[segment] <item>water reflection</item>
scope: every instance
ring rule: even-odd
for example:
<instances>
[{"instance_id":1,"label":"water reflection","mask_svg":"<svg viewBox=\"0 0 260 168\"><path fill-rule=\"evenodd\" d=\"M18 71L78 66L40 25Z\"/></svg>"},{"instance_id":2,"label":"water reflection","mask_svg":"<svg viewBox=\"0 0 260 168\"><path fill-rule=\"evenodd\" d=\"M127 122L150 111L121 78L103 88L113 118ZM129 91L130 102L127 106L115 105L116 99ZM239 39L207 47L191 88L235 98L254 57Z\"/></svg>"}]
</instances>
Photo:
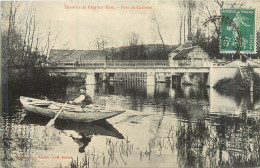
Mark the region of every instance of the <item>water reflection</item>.
<instances>
[{"instance_id":1,"label":"water reflection","mask_svg":"<svg viewBox=\"0 0 260 168\"><path fill-rule=\"evenodd\" d=\"M155 86L147 86L147 98L154 98L155 90Z\"/></svg>"},{"instance_id":2,"label":"water reflection","mask_svg":"<svg viewBox=\"0 0 260 168\"><path fill-rule=\"evenodd\" d=\"M203 121L199 121L195 123L190 122L186 124L180 123L177 130L177 142L176 147L178 150L179 157L184 167L227 167L254 166L259 166L259 156L260 152L259 147L259 120L257 124L254 120L252 124L247 124L240 119L236 118L227 117L223 116L224 117L219 118L214 121L217 126L213 126Z\"/></svg>"},{"instance_id":3,"label":"water reflection","mask_svg":"<svg viewBox=\"0 0 260 168\"><path fill-rule=\"evenodd\" d=\"M81 131L80 136L81 136L80 138L76 137L75 137L72 135L69 136L72 137L73 141L79 144L79 151L80 153L84 153L85 151L85 147L90 143L92 136L87 136L83 133Z\"/></svg>"},{"instance_id":4,"label":"water reflection","mask_svg":"<svg viewBox=\"0 0 260 168\"><path fill-rule=\"evenodd\" d=\"M259 96L250 94L227 95L217 92L213 89L190 86L174 85L159 83L154 86L147 86L143 83L133 82L113 82L109 83L100 83L96 85L87 85L87 90L95 103L110 106L119 106L128 110L122 115L109 119L108 123L104 121L92 123L80 123L63 120L58 120L52 128L44 127L51 119L36 115L31 115L24 111L19 102L19 95L11 97L9 114L1 117L1 157L3 167L40 167L47 161L41 157L49 157L45 167L53 167L62 163L62 167L77 164L77 158L92 167L170 167L174 166L181 167L258 167L260 158L260 123L260 103ZM63 102L79 95L78 85L69 84L65 86L51 88L44 94L31 93L35 97ZM68 156L69 159L58 160L51 158L55 153L55 157ZM82 156L81 152L87 154Z\"/></svg>"},{"instance_id":5,"label":"water reflection","mask_svg":"<svg viewBox=\"0 0 260 168\"><path fill-rule=\"evenodd\" d=\"M210 107L209 111L212 113L222 114L225 115L233 115L237 116L248 111L259 111L259 106L260 102L259 100L259 96L250 94L229 95L225 95L217 92L217 91L213 89L209 89L208 91L210 96Z\"/></svg>"},{"instance_id":6,"label":"water reflection","mask_svg":"<svg viewBox=\"0 0 260 168\"><path fill-rule=\"evenodd\" d=\"M115 137L119 139L124 139L123 135L108 122L105 120L89 123L84 123L62 120L57 119L55 123L54 128L61 130L63 134L72 138L74 142L76 142L79 146L79 152L82 152L81 153L85 151L85 147L89 144L93 135L98 135ZM21 124L46 126L50 119L49 117L46 117L35 114L32 114L28 113L28 114L24 116L23 120L19 123Z\"/></svg>"}]
</instances>

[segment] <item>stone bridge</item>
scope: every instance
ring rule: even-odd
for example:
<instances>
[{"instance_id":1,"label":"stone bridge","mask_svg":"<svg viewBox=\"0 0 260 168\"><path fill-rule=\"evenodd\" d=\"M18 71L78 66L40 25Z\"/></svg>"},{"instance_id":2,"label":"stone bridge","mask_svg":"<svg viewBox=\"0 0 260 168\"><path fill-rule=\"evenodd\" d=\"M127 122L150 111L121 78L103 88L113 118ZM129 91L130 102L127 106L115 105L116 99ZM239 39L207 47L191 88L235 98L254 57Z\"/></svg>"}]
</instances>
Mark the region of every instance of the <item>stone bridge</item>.
<instances>
[{"instance_id":1,"label":"stone bridge","mask_svg":"<svg viewBox=\"0 0 260 168\"><path fill-rule=\"evenodd\" d=\"M137 61L129 60L124 61L93 61L77 63L73 62L61 62L53 64L49 64L45 66L50 74L57 73L82 73L86 74L86 84L95 84L95 73L146 73L147 79L147 85L156 85L156 74L162 73L167 74L172 77L178 73L199 73L208 75L208 80L207 82L210 87L213 87L217 81L226 77L233 77L238 70L240 66L248 66L249 62L245 63L238 61L227 62L223 61L216 62L207 60L208 61L201 61L177 60L170 66L168 61L156 60L135 60ZM253 67L256 72L260 73L260 63L253 64L250 62Z\"/></svg>"}]
</instances>

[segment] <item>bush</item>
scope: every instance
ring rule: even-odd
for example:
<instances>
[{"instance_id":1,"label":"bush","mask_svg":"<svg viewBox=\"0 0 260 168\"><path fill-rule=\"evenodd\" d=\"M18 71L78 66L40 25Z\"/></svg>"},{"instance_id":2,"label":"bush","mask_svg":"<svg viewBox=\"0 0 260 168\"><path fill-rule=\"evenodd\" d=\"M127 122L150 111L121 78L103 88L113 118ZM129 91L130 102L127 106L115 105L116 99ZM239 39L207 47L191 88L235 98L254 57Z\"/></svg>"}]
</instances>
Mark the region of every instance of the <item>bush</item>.
<instances>
[{"instance_id":1,"label":"bush","mask_svg":"<svg viewBox=\"0 0 260 168\"><path fill-rule=\"evenodd\" d=\"M246 80L247 79L242 79L242 78L239 72L237 72L235 76L232 78L225 78L221 80L218 81L214 87L217 90L221 92L229 93L240 92L247 91L247 93L250 89L250 81ZM256 73L254 71L253 76L254 86L254 90L255 92L259 92L260 90L260 76Z\"/></svg>"}]
</instances>

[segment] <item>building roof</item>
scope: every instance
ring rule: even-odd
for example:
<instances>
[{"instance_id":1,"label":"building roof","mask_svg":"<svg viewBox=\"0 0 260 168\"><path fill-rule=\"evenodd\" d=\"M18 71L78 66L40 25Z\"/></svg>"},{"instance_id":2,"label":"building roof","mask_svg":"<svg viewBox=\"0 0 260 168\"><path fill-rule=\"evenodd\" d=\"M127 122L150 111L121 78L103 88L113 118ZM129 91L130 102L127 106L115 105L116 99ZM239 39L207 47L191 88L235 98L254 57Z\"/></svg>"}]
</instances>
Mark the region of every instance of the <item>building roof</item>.
<instances>
[{"instance_id":1,"label":"building roof","mask_svg":"<svg viewBox=\"0 0 260 168\"><path fill-rule=\"evenodd\" d=\"M181 50L177 50L180 52L173 51L173 53L179 53L173 57L174 60L185 59L186 58L188 53L192 52L196 47L195 45L195 47L185 48Z\"/></svg>"},{"instance_id":2,"label":"building roof","mask_svg":"<svg viewBox=\"0 0 260 168\"><path fill-rule=\"evenodd\" d=\"M84 62L85 61L105 61L106 59L106 55L105 51L99 50L64 50L52 49L50 52L49 58L47 58L51 61L71 62L79 61L79 60Z\"/></svg>"},{"instance_id":3,"label":"building roof","mask_svg":"<svg viewBox=\"0 0 260 168\"><path fill-rule=\"evenodd\" d=\"M191 40L189 40L185 42L185 43L178 47L179 48L188 48L193 46L192 42L193 43Z\"/></svg>"}]
</instances>

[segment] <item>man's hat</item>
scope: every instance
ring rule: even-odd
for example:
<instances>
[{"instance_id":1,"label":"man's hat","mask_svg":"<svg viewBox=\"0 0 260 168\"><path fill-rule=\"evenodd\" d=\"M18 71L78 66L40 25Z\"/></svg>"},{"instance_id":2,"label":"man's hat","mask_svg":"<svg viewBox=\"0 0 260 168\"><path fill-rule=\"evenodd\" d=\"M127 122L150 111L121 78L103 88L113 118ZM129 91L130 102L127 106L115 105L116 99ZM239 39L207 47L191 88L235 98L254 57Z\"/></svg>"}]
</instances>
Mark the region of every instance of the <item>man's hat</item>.
<instances>
[{"instance_id":1,"label":"man's hat","mask_svg":"<svg viewBox=\"0 0 260 168\"><path fill-rule=\"evenodd\" d=\"M86 89L86 87L84 86L80 86L79 89L87 90Z\"/></svg>"}]
</instances>

